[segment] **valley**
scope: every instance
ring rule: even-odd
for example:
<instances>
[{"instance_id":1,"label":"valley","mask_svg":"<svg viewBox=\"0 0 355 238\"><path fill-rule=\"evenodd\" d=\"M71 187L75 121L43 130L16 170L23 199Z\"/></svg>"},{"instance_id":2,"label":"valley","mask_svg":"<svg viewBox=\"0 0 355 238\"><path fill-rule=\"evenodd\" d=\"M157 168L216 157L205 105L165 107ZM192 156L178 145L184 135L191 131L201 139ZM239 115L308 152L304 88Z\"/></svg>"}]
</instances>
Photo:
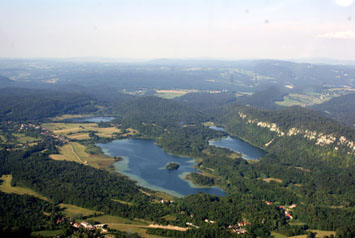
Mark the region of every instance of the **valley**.
<instances>
[{"instance_id":1,"label":"valley","mask_svg":"<svg viewBox=\"0 0 355 238\"><path fill-rule=\"evenodd\" d=\"M183 83L190 82L191 77L202 77L198 90L193 84L186 88L170 85L157 87L159 79L152 77L150 88L142 88L133 82L125 92L113 82L111 89L90 85L81 90L73 91L66 84L53 88L37 89L12 87L1 90L2 102L0 128L0 168L1 182L2 210L7 220L0 220L0 224L7 229L14 220L26 230L6 230L6 232L29 232L34 236L53 236L57 234L76 236L81 231L91 237L95 237L95 232L111 237L264 237L283 237L306 236L316 231L318 237L337 235L353 231L355 194L354 179L354 129L350 124L349 113L338 114L348 122L343 124L341 119L331 119L337 110L333 106L333 100L343 100L351 104L351 92L346 90L334 91L336 97L318 105L304 95L323 96L316 86L311 91L298 88L276 89L272 82L280 80L273 73L256 70L232 70L222 74L216 74L226 69L212 70L210 76L219 75L221 80L207 81L200 75L205 73L204 69L188 71L181 67ZM299 100L310 102L306 106L280 105L281 100L291 95L300 95ZM107 232L82 229L87 222L93 225L107 224ZM240 74L250 89L232 87L243 84L230 79ZM249 77L264 83L268 82L266 87L251 83L243 77ZM23 219L16 219L15 206L22 210ZM151 74L166 74L151 65ZM179 164L173 169L166 169L169 163ZM44 210L36 218L31 211Z\"/></svg>"}]
</instances>

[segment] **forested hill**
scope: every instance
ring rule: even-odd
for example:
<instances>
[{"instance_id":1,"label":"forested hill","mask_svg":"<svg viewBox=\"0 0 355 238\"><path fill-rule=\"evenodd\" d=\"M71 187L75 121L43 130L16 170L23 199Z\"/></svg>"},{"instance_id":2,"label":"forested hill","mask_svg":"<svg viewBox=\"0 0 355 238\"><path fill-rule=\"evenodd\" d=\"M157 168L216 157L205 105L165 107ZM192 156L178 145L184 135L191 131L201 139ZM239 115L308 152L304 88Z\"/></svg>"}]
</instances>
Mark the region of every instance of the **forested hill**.
<instances>
[{"instance_id":1,"label":"forested hill","mask_svg":"<svg viewBox=\"0 0 355 238\"><path fill-rule=\"evenodd\" d=\"M205 120L205 116L201 113L187 107L178 102L166 99L150 96L148 97L139 97L133 100L117 105L114 109L115 112L123 116L123 123L126 122L130 124L135 123L145 124L156 125L162 126L163 128L170 127L181 127L185 125L189 125L203 122Z\"/></svg>"},{"instance_id":2,"label":"forested hill","mask_svg":"<svg viewBox=\"0 0 355 238\"><path fill-rule=\"evenodd\" d=\"M12 81L8 78L1 75L0 76L0 88L7 87L11 85L12 83Z\"/></svg>"},{"instance_id":3,"label":"forested hill","mask_svg":"<svg viewBox=\"0 0 355 238\"><path fill-rule=\"evenodd\" d=\"M315 105L311 107L312 109L320 112L324 115L328 117L332 118L346 124L350 126L355 126L355 93L347 95L346 95L334 98L328 101L318 105Z\"/></svg>"},{"instance_id":4,"label":"forested hill","mask_svg":"<svg viewBox=\"0 0 355 238\"><path fill-rule=\"evenodd\" d=\"M96 111L97 109L93 104L94 98L82 93L69 93L50 90L40 90L16 88L4 88L0 90L0 116L1 120L12 120L16 121L25 120L37 120L62 114L75 113L90 113Z\"/></svg>"},{"instance_id":5,"label":"forested hill","mask_svg":"<svg viewBox=\"0 0 355 238\"><path fill-rule=\"evenodd\" d=\"M232 105L215 114L215 121L226 127L227 131L267 150L279 154L279 159L297 166L297 164L310 166L321 163L326 163L342 167L355 166L355 130L331 119L329 119L311 110L299 107L292 107L276 110L272 110L258 109L251 107Z\"/></svg>"},{"instance_id":6,"label":"forested hill","mask_svg":"<svg viewBox=\"0 0 355 238\"><path fill-rule=\"evenodd\" d=\"M209 109L223 106L237 102L237 99L234 93L227 92L221 93L207 93L204 92L200 93L189 93L173 100L183 103L187 106L199 111L204 111Z\"/></svg>"},{"instance_id":7,"label":"forested hill","mask_svg":"<svg viewBox=\"0 0 355 238\"><path fill-rule=\"evenodd\" d=\"M260 108L272 109L276 109L281 107L279 105L275 104L275 101L282 101L284 96L287 95L288 91L287 89L275 86L273 86L260 91L255 92L254 94L250 96L246 96L242 97L238 100L238 104L243 105L249 105Z\"/></svg>"},{"instance_id":8,"label":"forested hill","mask_svg":"<svg viewBox=\"0 0 355 238\"><path fill-rule=\"evenodd\" d=\"M0 75L0 82L2 83L6 83L7 82L8 83L12 81L8 78Z\"/></svg>"}]
</instances>

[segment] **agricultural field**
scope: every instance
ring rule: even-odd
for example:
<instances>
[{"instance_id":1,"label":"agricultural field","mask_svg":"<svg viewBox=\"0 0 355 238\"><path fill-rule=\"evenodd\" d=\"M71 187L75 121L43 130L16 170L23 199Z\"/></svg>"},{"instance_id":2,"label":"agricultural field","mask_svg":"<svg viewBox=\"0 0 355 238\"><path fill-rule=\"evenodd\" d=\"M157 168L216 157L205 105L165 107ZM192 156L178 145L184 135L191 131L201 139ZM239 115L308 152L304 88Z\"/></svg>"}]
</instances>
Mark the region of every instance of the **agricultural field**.
<instances>
[{"instance_id":1,"label":"agricultural field","mask_svg":"<svg viewBox=\"0 0 355 238\"><path fill-rule=\"evenodd\" d=\"M279 233L273 232L271 232L271 235L275 238L286 238L288 237Z\"/></svg>"},{"instance_id":2,"label":"agricultural field","mask_svg":"<svg viewBox=\"0 0 355 238\"><path fill-rule=\"evenodd\" d=\"M348 94L351 91L339 88L330 88L332 89L325 90L321 92L312 92L301 94L303 93L291 93L286 96L284 96L283 101L276 101L275 103L281 106L294 106L296 105L304 107L323 103L335 97L337 97Z\"/></svg>"},{"instance_id":3,"label":"agricultural field","mask_svg":"<svg viewBox=\"0 0 355 238\"><path fill-rule=\"evenodd\" d=\"M47 230L43 231L39 231L33 232L31 234L32 236L49 237L56 237L62 235L64 235L64 231L62 230L57 230L49 231L51 230Z\"/></svg>"},{"instance_id":4,"label":"agricultural field","mask_svg":"<svg viewBox=\"0 0 355 238\"><path fill-rule=\"evenodd\" d=\"M60 160L73 161L79 163L85 164L93 167L102 169L106 168L111 165L114 161L114 158L99 154L90 154L86 152L87 148L87 146L85 146L76 142L71 142L61 147L59 147L59 154L53 154L49 157L55 160Z\"/></svg>"},{"instance_id":5,"label":"agricultural field","mask_svg":"<svg viewBox=\"0 0 355 238\"><path fill-rule=\"evenodd\" d=\"M102 212L98 212L93 210L88 209L79 207L74 205L69 204L65 204L61 203L63 204L59 204L59 207L63 208L63 214L66 216L74 218L82 216L88 216L96 214L103 214Z\"/></svg>"},{"instance_id":6,"label":"agricultural field","mask_svg":"<svg viewBox=\"0 0 355 238\"><path fill-rule=\"evenodd\" d=\"M6 138L1 134L3 132L0 131L0 142L6 142Z\"/></svg>"},{"instance_id":7,"label":"agricultural field","mask_svg":"<svg viewBox=\"0 0 355 238\"><path fill-rule=\"evenodd\" d=\"M149 223L138 220L133 220L126 218L115 216L107 215L105 215L101 216L95 217L89 219L100 223L111 224L126 224L139 225L143 226L148 225L148 224Z\"/></svg>"},{"instance_id":8,"label":"agricultural field","mask_svg":"<svg viewBox=\"0 0 355 238\"><path fill-rule=\"evenodd\" d=\"M4 175L0 178L3 182L0 185L0 191L4 192L5 193L12 193L20 195L22 195L26 194L44 200L49 201L49 199L45 197L30 189L18 186L12 187L14 186L11 186L12 175Z\"/></svg>"},{"instance_id":9,"label":"agricultural field","mask_svg":"<svg viewBox=\"0 0 355 238\"><path fill-rule=\"evenodd\" d=\"M68 114L64 114L66 115L63 115L51 118L52 121L59 121L69 119L77 118L90 117L94 115L89 114L85 115L81 114L74 115Z\"/></svg>"},{"instance_id":10,"label":"agricultural field","mask_svg":"<svg viewBox=\"0 0 355 238\"><path fill-rule=\"evenodd\" d=\"M281 179L273 178L264 178L263 181L268 183L273 182L280 183L281 185L282 181Z\"/></svg>"},{"instance_id":11,"label":"agricultural field","mask_svg":"<svg viewBox=\"0 0 355 238\"><path fill-rule=\"evenodd\" d=\"M182 96L188 93L197 92L199 91L197 90L183 90L177 89L175 90L155 90L156 92L155 96L156 96L167 99L171 99Z\"/></svg>"},{"instance_id":12,"label":"agricultural field","mask_svg":"<svg viewBox=\"0 0 355 238\"><path fill-rule=\"evenodd\" d=\"M333 231L329 231L315 230L309 230L307 231L315 232L316 234L316 238L324 238L322 237L327 236L329 237L330 235L334 235L335 238L335 233L337 232ZM297 236L293 236L289 238L307 238L307 235L301 235Z\"/></svg>"},{"instance_id":13,"label":"agricultural field","mask_svg":"<svg viewBox=\"0 0 355 238\"><path fill-rule=\"evenodd\" d=\"M59 135L67 137L70 139L82 140L89 139L89 133L94 131L96 135L100 137L111 138L116 133L121 133L121 130L115 127L101 128L95 123L46 123L41 125L43 126L43 127L49 130L53 131L53 133Z\"/></svg>"},{"instance_id":14,"label":"agricultural field","mask_svg":"<svg viewBox=\"0 0 355 238\"><path fill-rule=\"evenodd\" d=\"M36 141L37 139L33 137L27 136L23 134L18 133L14 133L13 136L15 136L17 140L17 142L24 144L28 143L32 143Z\"/></svg>"}]
</instances>

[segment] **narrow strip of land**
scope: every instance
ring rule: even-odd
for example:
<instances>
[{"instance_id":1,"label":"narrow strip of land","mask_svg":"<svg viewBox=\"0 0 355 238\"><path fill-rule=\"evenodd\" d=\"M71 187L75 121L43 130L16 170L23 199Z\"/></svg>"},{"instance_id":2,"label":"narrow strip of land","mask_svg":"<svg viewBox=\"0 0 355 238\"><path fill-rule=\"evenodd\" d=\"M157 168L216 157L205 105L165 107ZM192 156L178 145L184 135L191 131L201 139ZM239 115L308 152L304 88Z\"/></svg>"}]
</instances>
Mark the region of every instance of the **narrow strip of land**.
<instances>
[{"instance_id":1,"label":"narrow strip of land","mask_svg":"<svg viewBox=\"0 0 355 238\"><path fill-rule=\"evenodd\" d=\"M72 152L75 156L81 163L85 164L84 161L81 160L81 159L75 151L72 145L73 144L69 142L70 146L71 146L71 150Z\"/></svg>"}]
</instances>

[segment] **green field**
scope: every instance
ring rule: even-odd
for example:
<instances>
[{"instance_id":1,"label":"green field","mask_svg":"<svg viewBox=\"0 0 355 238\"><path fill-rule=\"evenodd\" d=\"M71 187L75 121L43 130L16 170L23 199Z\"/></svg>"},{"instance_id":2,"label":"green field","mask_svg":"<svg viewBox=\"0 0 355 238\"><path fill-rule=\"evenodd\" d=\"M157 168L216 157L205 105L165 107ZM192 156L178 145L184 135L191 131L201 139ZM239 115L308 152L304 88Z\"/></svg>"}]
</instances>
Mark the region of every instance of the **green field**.
<instances>
[{"instance_id":1,"label":"green field","mask_svg":"<svg viewBox=\"0 0 355 238\"><path fill-rule=\"evenodd\" d=\"M276 232L271 232L271 235L275 237L273 238L287 238L287 236L280 234Z\"/></svg>"},{"instance_id":2,"label":"green field","mask_svg":"<svg viewBox=\"0 0 355 238\"><path fill-rule=\"evenodd\" d=\"M329 231L315 230L314 230L307 230L310 231L317 233L316 236L316 238L323 238L324 236L328 236L328 237L332 234L333 234L335 238L335 233L337 232L333 231ZM307 238L307 235L300 235L298 236L292 236L292 238Z\"/></svg>"},{"instance_id":3,"label":"green field","mask_svg":"<svg viewBox=\"0 0 355 238\"><path fill-rule=\"evenodd\" d=\"M65 210L63 210L64 215L68 216L69 217L74 217L79 215L86 216L92 215L96 213L97 214L102 214L104 213L100 212L84 208L79 207L74 205L68 204L63 204L63 203L58 205Z\"/></svg>"},{"instance_id":4,"label":"green field","mask_svg":"<svg viewBox=\"0 0 355 238\"><path fill-rule=\"evenodd\" d=\"M18 186L12 187L11 185L12 175L3 175L0 179L4 181L0 184L0 191L4 192L5 193L12 193L22 195L26 194L32 196L36 197L43 200L49 201L49 199L41 195L30 189Z\"/></svg>"},{"instance_id":5,"label":"green field","mask_svg":"<svg viewBox=\"0 0 355 238\"><path fill-rule=\"evenodd\" d=\"M276 101L275 103L281 106L292 106L296 105L305 107L306 106L310 106L323 103L335 97L336 97L348 94L349 92L344 89L340 88L333 88L325 90L324 90L320 92L316 92L300 93L291 93L286 96L284 96L283 101Z\"/></svg>"},{"instance_id":6,"label":"green field","mask_svg":"<svg viewBox=\"0 0 355 238\"><path fill-rule=\"evenodd\" d=\"M187 90L177 89L175 90L156 90L156 92L155 96L156 96L167 99L171 99L182 96L188 93L194 92L198 92L198 90Z\"/></svg>"},{"instance_id":7,"label":"green field","mask_svg":"<svg viewBox=\"0 0 355 238\"><path fill-rule=\"evenodd\" d=\"M24 144L34 142L37 140L36 138L24 135L25 134L14 133L13 135L17 138L17 142Z\"/></svg>"},{"instance_id":8,"label":"green field","mask_svg":"<svg viewBox=\"0 0 355 238\"><path fill-rule=\"evenodd\" d=\"M115 127L101 128L95 123L46 123L42 124L42 126L47 129L53 131L54 134L61 135L67 137L71 139L82 140L89 139L89 132L91 131L95 132L97 136L102 137L111 138L114 134L115 133L121 133L121 130Z\"/></svg>"},{"instance_id":9,"label":"green field","mask_svg":"<svg viewBox=\"0 0 355 238\"><path fill-rule=\"evenodd\" d=\"M79 118L88 117L94 116L91 114L84 115L80 114L73 115L69 114L64 114L66 115L63 115L51 118L52 121L59 121L67 119Z\"/></svg>"},{"instance_id":10,"label":"green field","mask_svg":"<svg viewBox=\"0 0 355 238\"><path fill-rule=\"evenodd\" d=\"M87 153L86 151L87 147L83 145L76 142L71 142L59 148L59 150L60 154L53 154L49 157L55 160L60 160L73 161L79 163L85 164L91 166L95 168L106 168L109 166L114 162L114 158L103 155L92 155Z\"/></svg>"},{"instance_id":11,"label":"green field","mask_svg":"<svg viewBox=\"0 0 355 238\"><path fill-rule=\"evenodd\" d=\"M54 237L65 234L63 230L53 230L55 231L46 230L44 231L42 231L32 232L31 235L33 236L50 237Z\"/></svg>"},{"instance_id":12,"label":"green field","mask_svg":"<svg viewBox=\"0 0 355 238\"><path fill-rule=\"evenodd\" d=\"M90 220L96 221L100 223L111 224L128 224L144 226L148 225L148 223L146 222L141 221L137 220L131 220L127 218L124 218L116 216L107 215L103 215L98 217L90 218Z\"/></svg>"}]
</instances>

